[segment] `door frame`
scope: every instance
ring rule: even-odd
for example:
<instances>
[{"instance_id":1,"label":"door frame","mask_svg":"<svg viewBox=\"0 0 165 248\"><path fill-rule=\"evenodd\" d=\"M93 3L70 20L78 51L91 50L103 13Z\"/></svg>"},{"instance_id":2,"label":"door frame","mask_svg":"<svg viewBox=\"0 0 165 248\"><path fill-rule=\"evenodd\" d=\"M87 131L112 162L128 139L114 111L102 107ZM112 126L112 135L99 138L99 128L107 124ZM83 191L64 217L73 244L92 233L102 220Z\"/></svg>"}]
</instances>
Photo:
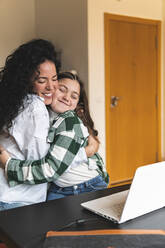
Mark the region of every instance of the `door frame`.
<instances>
[{"instance_id":1,"label":"door frame","mask_svg":"<svg viewBox=\"0 0 165 248\"><path fill-rule=\"evenodd\" d=\"M139 23L151 25L155 25L156 26L157 34L157 38L156 42L157 46L157 57L156 61L157 79L157 119L158 123L157 124L158 128L157 133L157 137L158 157L157 155L158 161L162 161L161 146L161 21L157 20L146 19L133 17L118 15L108 13L104 13L104 29L105 61L105 108L106 128L105 126L106 134L106 159L107 171L110 163L110 153L108 152L110 149L110 133L108 120L110 120L110 110L109 112L110 104L110 83L109 85L110 77L110 72L109 68L110 60L109 56L110 52L110 48L109 43L110 43L109 36L109 21L112 20L134 23Z\"/></svg>"}]
</instances>

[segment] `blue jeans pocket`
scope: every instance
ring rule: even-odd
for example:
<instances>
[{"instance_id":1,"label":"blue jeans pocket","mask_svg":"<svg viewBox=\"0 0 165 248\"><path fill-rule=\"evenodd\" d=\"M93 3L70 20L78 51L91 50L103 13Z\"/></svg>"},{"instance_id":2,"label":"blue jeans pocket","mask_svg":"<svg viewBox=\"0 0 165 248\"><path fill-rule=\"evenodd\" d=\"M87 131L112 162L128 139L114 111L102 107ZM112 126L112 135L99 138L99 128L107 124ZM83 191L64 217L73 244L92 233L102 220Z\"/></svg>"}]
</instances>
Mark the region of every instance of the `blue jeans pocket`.
<instances>
[{"instance_id":1,"label":"blue jeans pocket","mask_svg":"<svg viewBox=\"0 0 165 248\"><path fill-rule=\"evenodd\" d=\"M101 182L100 182L93 184L89 185L88 188L94 190L99 190L107 188L108 184L104 181Z\"/></svg>"}]
</instances>

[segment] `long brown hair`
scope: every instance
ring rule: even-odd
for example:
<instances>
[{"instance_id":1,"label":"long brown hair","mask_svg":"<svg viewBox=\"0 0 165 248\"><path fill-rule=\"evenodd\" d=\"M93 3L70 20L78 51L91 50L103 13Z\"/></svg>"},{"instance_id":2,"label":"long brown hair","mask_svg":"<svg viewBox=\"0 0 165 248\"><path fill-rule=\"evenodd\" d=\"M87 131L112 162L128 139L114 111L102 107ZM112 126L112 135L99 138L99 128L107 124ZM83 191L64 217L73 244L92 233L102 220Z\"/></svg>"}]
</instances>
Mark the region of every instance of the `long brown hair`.
<instances>
[{"instance_id":1,"label":"long brown hair","mask_svg":"<svg viewBox=\"0 0 165 248\"><path fill-rule=\"evenodd\" d=\"M94 127L94 123L92 119L90 114L88 100L84 85L84 84L77 75L74 74L70 72L62 72L58 74L58 79L59 81L63 79L67 79L75 80L79 83L80 87L80 94L79 101L75 110L75 111L80 119L82 120L84 124L88 129L89 133L95 137L98 142L98 140L97 135L98 137L98 132Z\"/></svg>"},{"instance_id":2,"label":"long brown hair","mask_svg":"<svg viewBox=\"0 0 165 248\"><path fill-rule=\"evenodd\" d=\"M28 94L32 93L33 85L32 77L38 69L39 65L48 60L54 63L58 72L60 65L60 61L56 58L58 58L57 53L54 46L50 41L41 39L33 39L19 46L13 53L8 56L6 60L5 65L0 71L0 132L3 131L3 127L5 126L9 129L12 125L12 121L24 107L25 100L28 99Z\"/></svg>"}]
</instances>

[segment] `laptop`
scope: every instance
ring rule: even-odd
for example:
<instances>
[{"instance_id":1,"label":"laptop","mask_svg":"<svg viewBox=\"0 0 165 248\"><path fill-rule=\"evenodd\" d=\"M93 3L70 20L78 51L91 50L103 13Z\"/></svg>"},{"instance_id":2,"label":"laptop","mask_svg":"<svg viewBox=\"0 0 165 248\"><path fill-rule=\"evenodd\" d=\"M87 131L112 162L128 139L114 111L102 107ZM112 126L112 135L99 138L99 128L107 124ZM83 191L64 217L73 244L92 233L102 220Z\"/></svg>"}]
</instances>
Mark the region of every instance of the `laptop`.
<instances>
[{"instance_id":1,"label":"laptop","mask_svg":"<svg viewBox=\"0 0 165 248\"><path fill-rule=\"evenodd\" d=\"M118 223L123 223L127 221L161 208L165 206L165 198L164 194L165 190L165 162L159 162L157 163L151 164L143 166L137 168L131 185L130 189L117 193L112 194L108 196L89 201L87 202L81 203L81 206L103 217Z\"/></svg>"}]
</instances>

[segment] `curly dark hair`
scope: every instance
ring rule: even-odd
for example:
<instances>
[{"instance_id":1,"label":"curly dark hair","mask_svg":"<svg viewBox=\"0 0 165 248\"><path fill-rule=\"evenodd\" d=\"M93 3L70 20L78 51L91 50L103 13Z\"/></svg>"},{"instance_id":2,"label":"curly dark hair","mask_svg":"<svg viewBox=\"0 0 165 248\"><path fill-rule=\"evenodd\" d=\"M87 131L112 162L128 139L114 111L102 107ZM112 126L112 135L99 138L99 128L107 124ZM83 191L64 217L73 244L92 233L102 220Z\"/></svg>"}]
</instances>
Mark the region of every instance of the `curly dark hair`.
<instances>
[{"instance_id":1,"label":"curly dark hair","mask_svg":"<svg viewBox=\"0 0 165 248\"><path fill-rule=\"evenodd\" d=\"M58 74L58 79L59 81L63 79L67 79L75 80L79 83L80 87L80 94L79 101L75 110L75 111L80 119L82 120L84 124L88 129L89 133L95 137L98 142L98 140L97 135L98 137L98 132L94 127L94 123L91 117L89 109L89 105L87 95L85 89L84 84L77 75L74 74L70 72L62 72Z\"/></svg>"},{"instance_id":2,"label":"curly dark hair","mask_svg":"<svg viewBox=\"0 0 165 248\"><path fill-rule=\"evenodd\" d=\"M35 73L38 69L39 65L48 60L54 63L56 67L57 74L60 68L60 63L58 60L58 55L53 44L49 41L41 39L34 39L20 46L11 54L6 58L5 66L1 69L0 74L0 133L5 125L8 129L11 125L13 120L18 114L19 110L24 108L23 103L25 98L28 97L28 93L32 93L33 85L32 78Z\"/></svg>"}]
</instances>

